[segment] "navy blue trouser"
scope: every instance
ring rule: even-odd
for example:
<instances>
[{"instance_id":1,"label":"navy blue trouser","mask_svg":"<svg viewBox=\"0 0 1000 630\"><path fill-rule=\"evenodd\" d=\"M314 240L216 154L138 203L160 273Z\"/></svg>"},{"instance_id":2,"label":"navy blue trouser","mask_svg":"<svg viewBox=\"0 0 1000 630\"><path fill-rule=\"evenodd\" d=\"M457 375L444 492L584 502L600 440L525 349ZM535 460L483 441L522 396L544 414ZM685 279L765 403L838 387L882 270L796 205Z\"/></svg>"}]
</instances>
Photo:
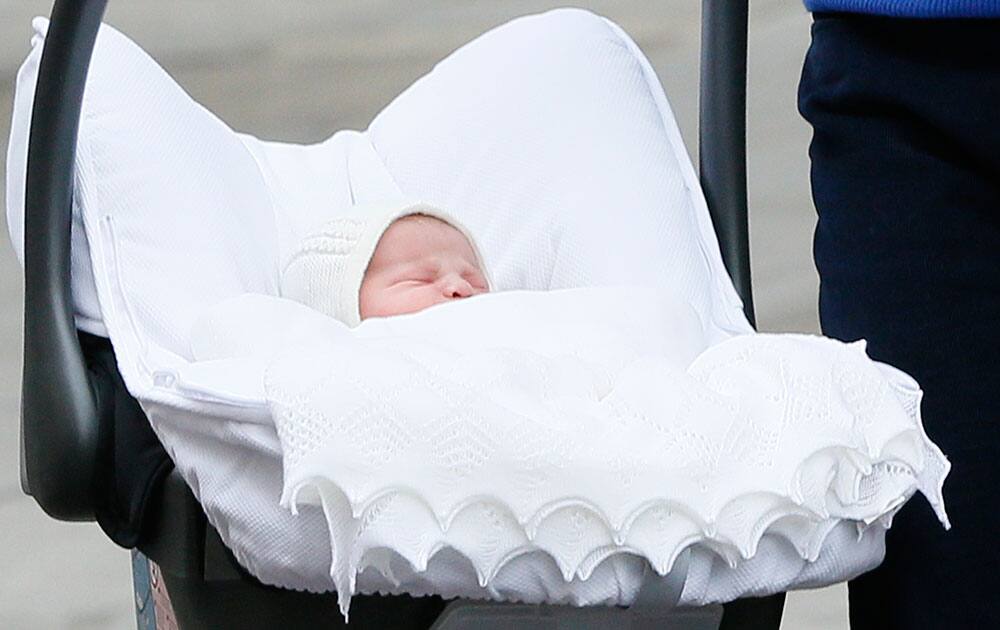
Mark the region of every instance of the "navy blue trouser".
<instances>
[{"instance_id":1,"label":"navy blue trouser","mask_svg":"<svg viewBox=\"0 0 1000 630\"><path fill-rule=\"evenodd\" d=\"M907 20L840 14L817 15L800 85L799 108L815 130L810 150L813 195L818 214L814 253L821 281L820 310L823 333L844 340L867 339L870 356L899 367L917 378L925 392L922 407L926 430L953 463L944 496L954 529L944 532L924 500L916 498L902 509L888 534L886 559L878 569L850 582L851 628L1000 628L1000 294L1000 21L945 20Z\"/></svg>"}]
</instances>

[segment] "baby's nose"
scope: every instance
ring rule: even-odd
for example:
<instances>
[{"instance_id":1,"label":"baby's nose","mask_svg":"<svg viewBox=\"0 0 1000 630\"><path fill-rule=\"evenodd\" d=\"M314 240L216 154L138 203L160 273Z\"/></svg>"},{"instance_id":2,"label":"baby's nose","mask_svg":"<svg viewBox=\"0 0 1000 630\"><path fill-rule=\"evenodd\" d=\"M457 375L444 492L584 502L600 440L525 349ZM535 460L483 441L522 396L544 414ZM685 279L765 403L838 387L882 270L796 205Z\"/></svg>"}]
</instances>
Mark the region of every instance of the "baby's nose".
<instances>
[{"instance_id":1,"label":"baby's nose","mask_svg":"<svg viewBox=\"0 0 1000 630\"><path fill-rule=\"evenodd\" d=\"M451 274L444 279L443 286L443 292L445 297L451 299L463 298L468 297L474 294L474 289L471 284L459 275L455 274Z\"/></svg>"}]
</instances>

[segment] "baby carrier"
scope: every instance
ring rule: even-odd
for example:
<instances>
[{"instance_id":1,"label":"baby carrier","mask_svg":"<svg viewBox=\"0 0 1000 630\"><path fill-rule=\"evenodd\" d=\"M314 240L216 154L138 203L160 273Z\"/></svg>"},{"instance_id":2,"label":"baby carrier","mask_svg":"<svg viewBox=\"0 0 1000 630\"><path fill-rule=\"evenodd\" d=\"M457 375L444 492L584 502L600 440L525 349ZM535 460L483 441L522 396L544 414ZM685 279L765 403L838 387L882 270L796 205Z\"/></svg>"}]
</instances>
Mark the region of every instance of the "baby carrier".
<instances>
[{"instance_id":1,"label":"baby carrier","mask_svg":"<svg viewBox=\"0 0 1000 630\"><path fill-rule=\"evenodd\" d=\"M335 596L291 591L263 585L237 564L151 431L136 401L126 392L109 340L75 329L70 278L74 151L88 63L107 0L57 0L54 4L35 95L29 144L25 207L25 301L21 449L21 485L51 517L63 520L96 520L116 543L142 552L135 556L137 601L149 600L146 558L157 564L182 628L321 627L342 623ZM701 182L726 267L743 302L748 319L753 323L748 244L745 148L745 94L748 3L703 0L699 137ZM356 596L350 627L391 628L557 628L640 627L713 628L778 628L784 595L732 602L723 609L673 610L668 617L643 605L643 596L631 609L508 604L400 596ZM672 579L650 586L652 599L683 581L683 566Z\"/></svg>"}]
</instances>

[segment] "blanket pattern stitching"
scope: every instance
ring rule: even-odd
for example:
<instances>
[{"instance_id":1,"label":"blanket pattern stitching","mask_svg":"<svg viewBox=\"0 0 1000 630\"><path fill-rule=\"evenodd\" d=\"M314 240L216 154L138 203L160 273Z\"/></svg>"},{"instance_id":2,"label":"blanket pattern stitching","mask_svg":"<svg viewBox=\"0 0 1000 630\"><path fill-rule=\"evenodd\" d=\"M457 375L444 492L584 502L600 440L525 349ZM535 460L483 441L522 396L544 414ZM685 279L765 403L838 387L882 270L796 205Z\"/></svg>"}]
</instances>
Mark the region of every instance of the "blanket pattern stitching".
<instances>
[{"instance_id":1,"label":"blanket pattern stitching","mask_svg":"<svg viewBox=\"0 0 1000 630\"><path fill-rule=\"evenodd\" d=\"M318 502L328 514L334 557L331 569L345 611L360 571L372 565L391 578L384 552L391 548L419 571L436 552L448 546L466 555L483 585L520 552L543 550L555 560L565 580L586 579L603 560L625 552L645 556L654 570L665 575L682 549L694 543L712 551L732 567L752 556L765 533L782 537L805 559L815 559L836 518L856 519L860 532L871 525L888 526L895 511L916 489L923 490L946 523L939 490L948 464L923 433L919 415L919 392L867 359L863 346L804 336L755 335L735 338L708 349L687 369L683 387L666 381L677 372L648 358L617 359L610 377L587 359L510 349L461 353L403 337L358 340L347 360L328 361L306 386L291 377L295 361L277 359L264 376L285 456L284 506ZM605 470L622 496L646 493L638 504L583 488L594 470ZM484 476L507 471L492 493L479 492ZM667 404L640 395L658 380ZM658 491L650 493L650 477L657 473L664 479ZM721 429L707 420L706 408L724 419ZM634 450L623 450L620 434L633 435ZM405 524L410 534L402 541L392 523ZM804 442L812 450L788 459ZM348 450L338 447L338 436L351 442Z\"/></svg>"}]
</instances>

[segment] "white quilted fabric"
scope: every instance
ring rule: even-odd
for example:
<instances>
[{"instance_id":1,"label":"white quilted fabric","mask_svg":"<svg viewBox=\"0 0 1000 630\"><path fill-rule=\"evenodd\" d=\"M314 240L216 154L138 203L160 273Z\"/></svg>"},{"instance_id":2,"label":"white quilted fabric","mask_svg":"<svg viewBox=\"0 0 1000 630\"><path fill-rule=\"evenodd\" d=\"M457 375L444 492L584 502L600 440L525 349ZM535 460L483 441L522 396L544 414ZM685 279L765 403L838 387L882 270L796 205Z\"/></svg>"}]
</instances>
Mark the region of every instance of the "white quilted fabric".
<instances>
[{"instance_id":1,"label":"white quilted fabric","mask_svg":"<svg viewBox=\"0 0 1000 630\"><path fill-rule=\"evenodd\" d=\"M268 142L235 132L191 98L140 47L112 27L102 25L91 64L79 134L72 277L79 328L108 335L90 260L90 230L83 230L84 215L112 217L117 240L130 268L117 279L132 305L141 337L182 358L188 359L185 337L201 308L241 292L276 294L276 275L304 235L328 218L346 213L354 205L399 198L424 201L454 216L475 233L498 290L634 284L666 287L681 293L722 332L750 332L739 300L725 272L703 198L668 102L647 60L619 27L586 11L568 9L517 19L489 32L452 54L380 112L366 132L345 130L314 146ZM23 189L31 105L47 20L35 17L33 48L18 75L8 156L7 214L15 251L23 252Z\"/></svg>"},{"instance_id":2,"label":"white quilted fabric","mask_svg":"<svg viewBox=\"0 0 1000 630\"><path fill-rule=\"evenodd\" d=\"M137 45L107 25L99 32L84 101L76 164L72 280L78 327L113 339L123 377L209 518L243 566L266 583L316 591L333 590L331 538L323 510L300 491L297 516L280 507L283 451L264 389L263 370L289 347L308 344L318 313L260 311L255 320L267 334L214 339L217 356L195 360L191 331L215 307L237 303L242 295L276 296L278 270L304 232L357 204L402 197L425 200L459 218L476 234L498 290L639 285L666 290L696 314L682 326L700 331L689 338L673 335L659 355L676 358L679 372L708 344L751 332L724 270L700 190L668 104L647 61L619 27L584 11L561 10L511 21L455 52L383 110L365 132L345 130L316 145L301 146L263 141L235 132L193 100ZM470 564L467 540L430 556L422 573L397 556L368 555L356 588L362 591L399 589L535 601L629 603L649 564L629 554L553 561L556 542L500 563ZM834 510L804 556L787 535L763 534L753 557L730 564L749 543L710 537L712 549L694 550L683 601L700 603L841 579L880 561L883 529L878 520L855 540L855 522L870 510L835 518ZM8 223L16 250L23 248L24 170L32 96L47 22L36 19L32 51L18 75L7 172ZM796 411L824 409L827 382L818 376L799 384ZM857 497L881 497L884 487L864 480L902 479L895 499L908 497L913 482L904 466L902 477L867 472ZM447 458L468 464L476 461L476 439L455 438ZM622 457L606 475L644 479L621 443ZM863 458L839 467L813 457L819 470L867 471ZM630 321L631 308L605 312L577 312L585 325L590 314ZM850 487L836 485L834 508L849 510ZM415 516L425 503L399 495L393 502ZM728 381L707 379L698 386L730 396ZM795 374L769 369L757 376L772 384ZM823 482L802 496L803 504L816 509ZM631 380L588 381L594 388L625 387ZM905 383L879 366L874 382ZM496 549L507 548L527 535L515 529ZM563 385L580 394L577 369ZM396 534L400 548L427 550ZM908 395L908 418L916 420L916 397ZM656 550L656 569L669 566L669 557ZM640 348L629 346L620 353L622 365ZM860 355L831 350L828 359ZM427 516L448 513L447 500ZM495 573L488 585L479 585L482 573ZM531 501L519 505L522 514L532 511Z\"/></svg>"},{"instance_id":3,"label":"white quilted fabric","mask_svg":"<svg viewBox=\"0 0 1000 630\"><path fill-rule=\"evenodd\" d=\"M283 448L284 504L295 510L300 504L323 506L334 552L331 571L345 612L359 572L370 565L405 591L391 564L395 555L420 573L439 549L453 549L470 562L477 579L455 595L476 596L512 558L535 550L550 555L565 581L584 580L608 557L627 553L644 557L658 574L667 574L680 551L694 544L734 566L755 555L764 533L783 539L802 560L814 561L832 528L845 518L864 526L887 520L914 491L921 489L946 523L941 493L948 462L922 431L918 387L906 374L868 360L863 345L798 335L744 335L710 346L694 310L667 292L638 287L495 293L440 306L414 315L366 320L354 332L332 318L297 322L304 340L261 355L265 391ZM283 300L250 297L219 305L194 332L196 358L252 353L253 343L234 353L240 341L260 337L259 324L298 318L299 307ZM847 566L825 577L844 580L859 567Z\"/></svg>"}]
</instances>

